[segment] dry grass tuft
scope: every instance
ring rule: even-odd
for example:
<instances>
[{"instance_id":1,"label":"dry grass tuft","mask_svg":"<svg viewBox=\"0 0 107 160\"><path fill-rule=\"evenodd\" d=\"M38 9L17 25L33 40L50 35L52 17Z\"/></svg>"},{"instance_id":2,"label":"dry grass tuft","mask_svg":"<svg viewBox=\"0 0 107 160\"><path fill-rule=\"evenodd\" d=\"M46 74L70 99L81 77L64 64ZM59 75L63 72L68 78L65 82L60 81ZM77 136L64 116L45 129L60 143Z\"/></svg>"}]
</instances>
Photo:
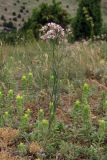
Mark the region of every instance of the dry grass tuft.
<instances>
[{"instance_id":1,"label":"dry grass tuft","mask_svg":"<svg viewBox=\"0 0 107 160\"><path fill-rule=\"evenodd\" d=\"M0 160L27 160L25 157L21 158L23 157L18 157L10 155L7 151L4 151L0 152Z\"/></svg>"},{"instance_id":2,"label":"dry grass tuft","mask_svg":"<svg viewBox=\"0 0 107 160\"><path fill-rule=\"evenodd\" d=\"M11 156L7 151L3 151L1 152L0 153L0 160L18 160L16 158Z\"/></svg>"},{"instance_id":3,"label":"dry grass tuft","mask_svg":"<svg viewBox=\"0 0 107 160\"><path fill-rule=\"evenodd\" d=\"M5 142L9 144L12 143L15 138L18 137L19 133L19 130L14 129L10 128L0 128L0 139L1 139Z\"/></svg>"},{"instance_id":4,"label":"dry grass tuft","mask_svg":"<svg viewBox=\"0 0 107 160\"><path fill-rule=\"evenodd\" d=\"M1 151L5 150L6 152L8 149L8 145L12 144L16 138L17 138L19 134L19 130L14 129L10 128L0 128L0 147Z\"/></svg>"},{"instance_id":5,"label":"dry grass tuft","mask_svg":"<svg viewBox=\"0 0 107 160\"><path fill-rule=\"evenodd\" d=\"M42 148L37 142L33 142L29 145L29 149L30 153L36 154L37 153L41 151L42 149Z\"/></svg>"}]
</instances>

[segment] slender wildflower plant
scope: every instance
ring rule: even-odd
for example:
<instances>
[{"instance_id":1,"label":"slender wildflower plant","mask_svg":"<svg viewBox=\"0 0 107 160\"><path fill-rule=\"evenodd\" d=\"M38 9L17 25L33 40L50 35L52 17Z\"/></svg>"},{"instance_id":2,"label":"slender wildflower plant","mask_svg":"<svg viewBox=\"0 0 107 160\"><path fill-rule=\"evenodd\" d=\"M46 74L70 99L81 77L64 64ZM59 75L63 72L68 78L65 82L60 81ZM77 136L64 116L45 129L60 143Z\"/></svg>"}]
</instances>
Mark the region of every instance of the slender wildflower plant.
<instances>
[{"instance_id":1,"label":"slender wildflower plant","mask_svg":"<svg viewBox=\"0 0 107 160\"><path fill-rule=\"evenodd\" d=\"M58 75L58 70L57 65L55 52L56 48L56 46L59 42L63 40L65 33L63 28L59 25L52 22L53 23L49 23L42 27L40 30L43 34L41 37L42 41L43 40L52 42L52 73L51 78L53 82L52 85L52 90L51 101L53 105L53 108L50 112L50 116L49 127L49 129L53 121L55 116L56 110L58 103L58 80L59 82ZM53 110L53 114L52 112Z\"/></svg>"},{"instance_id":2,"label":"slender wildflower plant","mask_svg":"<svg viewBox=\"0 0 107 160\"><path fill-rule=\"evenodd\" d=\"M98 136L99 141L98 145L100 145L104 140L105 136L106 122L103 120L99 120L99 123Z\"/></svg>"}]
</instances>

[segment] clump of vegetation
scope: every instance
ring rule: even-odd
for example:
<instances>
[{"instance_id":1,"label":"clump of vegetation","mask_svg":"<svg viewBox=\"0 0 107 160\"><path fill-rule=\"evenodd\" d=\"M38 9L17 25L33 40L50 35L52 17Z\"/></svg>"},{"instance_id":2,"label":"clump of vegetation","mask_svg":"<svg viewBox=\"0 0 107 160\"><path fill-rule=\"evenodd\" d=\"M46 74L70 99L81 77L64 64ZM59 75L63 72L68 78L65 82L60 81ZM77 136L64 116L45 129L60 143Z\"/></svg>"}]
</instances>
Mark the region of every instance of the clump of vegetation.
<instances>
[{"instance_id":1,"label":"clump of vegetation","mask_svg":"<svg viewBox=\"0 0 107 160\"><path fill-rule=\"evenodd\" d=\"M50 5L43 4L35 13L37 17L36 31L40 31L40 41L35 41L34 35L32 31L35 27L35 21L32 21L32 26L34 23L34 28L27 29L25 33L23 30L18 31L2 32L0 34L0 115L0 158L4 160L25 160L29 159L38 160L53 160L57 159L66 160L84 160L100 160L107 160L107 149L106 145L107 129L107 93L106 95L107 87L107 73L106 69L107 63L107 57L106 53L107 49L107 43L105 40L105 35L101 35L104 41L101 40L101 37L93 36L94 29L93 20L91 17L89 20L89 24L93 26L89 36L95 40L94 44L91 39L75 43L71 45L65 41L65 29L69 23L64 18L69 15L60 8L60 4L53 1L54 4ZM85 6L84 11L85 17L90 15ZM39 19L44 14L46 17ZM45 10L41 14L41 8ZM56 16L52 18L52 12ZM4 24L11 27L12 24ZM50 23L46 24L48 19ZM45 23L45 27L41 25ZM56 20L58 24L54 23ZM65 17L59 17L65 15ZM35 20L34 18L29 20ZM98 39L102 41L97 41Z\"/></svg>"},{"instance_id":2,"label":"clump of vegetation","mask_svg":"<svg viewBox=\"0 0 107 160\"><path fill-rule=\"evenodd\" d=\"M79 2L79 6L77 11L77 15L76 18L74 18L73 26L74 36L76 40L80 39L89 38L93 36L94 35L99 35L101 32L102 23L101 8L101 0L89 0L83 1L85 0L80 0Z\"/></svg>"},{"instance_id":3,"label":"clump of vegetation","mask_svg":"<svg viewBox=\"0 0 107 160\"><path fill-rule=\"evenodd\" d=\"M96 42L96 44L92 44L91 41L79 42L71 45L64 43L62 39L64 36L64 30L60 26L53 23L49 23L41 29L42 34L41 39L49 41L34 43L30 42L21 46L22 45L10 46L2 46L1 52L9 53L5 57L1 54L1 58L4 63L0 70L0 82L1 86L0 91L0 137L2 146L0 154L4 157L10 159L21 158L25 159L31 157L34 159L55 159L57 155L58 158L67 160L72 159L93 159L106 158L106 140L107 132L106 134L107 125L106 127L107 111L107 97L106 92L102 93L102 87L105 90L104 86L100 86L94 74L94 71L99 68L106 67L105 60L102 61L101 47L107 42ZM92 72L88 81L86 76L88 71ZM104 84L104 78L102 74L102 80L100 80ZM49 32L54 26L55 31ZM46 30L47 26L50 30Z\"/></svg>"},{"instance_id":4,"label":"clump of vegetation","mask_svg":"<svg viewBox=\"0 0 107 160\"><path fill-rule=\"evenodd\" d=\"M1 17L1 20L5 21L5 16L3 14Z\"/></svg>"},{"instance_id":5,"label":"clump of vegetation","mask_svg":"<svg viewBox=\"0 0 107 160\"><path fill-rule=\"evenodd\" d=\"M29 13L29 10L27 8L26 13Z\"/></svg>"},{"instance_id":6,"label":"clump of vegetation","mask_svg":"<svg viewBox=\"0 0 107 160\"><path fill-rule=\"evenodd\" d=\"M12 15L15 16L16 16L16 12L13 12Z\"/></svg>"},{"instance_id":7,"label":"clump of vegetation","mask_svg":"<svg viewBox=\"0 0 107 160\"><path fill-rule=\"evenodd\" d=\"M39 29L44 25L47 23L52 22L54 22L61 25L63 28L67 28L67 27L70 23L70 16L67 12L67 11L62 8L60 2L55 2L57 1L53 0L53 3L50 5L49 5L46 3L41 4L39 7L34 9L31 17L28 21L28 22L24 24L23 31L30 29L32 29L32 30L34 34L37 39L39 38Z\"/></svg>"},{"instance_id":8,"label":"clump of vegetation","mask_svg":"<svg viewBox=\"0 0 107 160\"><path fill-rule=\"evenodd\" d=\"M18 4L14 3L12 4L15 6Z\"/></svg>"},{"instance_id":9,"label":"clump of vegetation","mask_svg":"<svg viewBox=\"0 0 107 160\"><path fill-rule=\"evenodd\" d=\"M12 30L16 29L16 28L12 22L10 20L9 22L5 22L4 21L3 26L8 28Z\"/></svg>"},{"instance_id":10,"label":"clump of vegetation","mask_svg":"<svg viewBox=\"0 0 107 160\"><path fill-rule=\"evenodd\" d=\"M15 17L14 16L13 21L17 22L17 17Z\"/></svg>"},{"instance_id":11,"label":"clump of vegetation","mask_svg":"<svg viewBox=\"0 0 107 160\"><path fill-rule=\"evenodd\" d=\"M18 3L20 3L20 0L15 1Z\"/></svg>"},{"instance_id":12,"label":"clump of vegetation","mask_svg":"<svg viewBox=\"0 0 107 160\"><path fill-rule=\"evenodd\" d=\"M3 156L8 154L11 158L14 158L9 151L9 146L14 147L13 154L17 153L18 158L25 157L30 154L33 158L49 159L53 159L57 156L57 152L61 153L60 154L60 158L67 160L71 158L76 159L80 157L85 157L85 159L97 159L100 157L106 157L106 141L105 143L106 137L106 121L107 111L106 106L102 116L100 114L99 119L93 121L92 113L95 113L91 109L89 102L90 95L91 89L87 83L83 84L82 91L81 99L76 101L71 109L69 114L70 118L69 126L68 128L66 123L60 122L58 121L56 115L50 130L49 123L49 117L45 118L45 113L43 109L39 109L37 119L33 117L33 113L31 109L26 109L25 106L26 100L31 100L28 94L33 92L28 89L32 88L33 80L33 76L31 72L26 76L22 76L21 80L22 82L22 90L23 96L18 94L15 98L15 93L13 90L9 90L6 97L3 90L0 93L0 116L1 114L0 121L0 138L2 138L1 143L2 145L0 154ZM5 98L5 108L2 107ZM52 111L52 102L49 108ZM13 106L14 101L16 105Z\"/></svg>"},{"instance_id":13,"label":"clump of vegetation","mask_svg":"<svg viewBox=\"0 0 107 160\"><path fill-rule=\"evenodd\" d=\"M21 14L17 14L19 15L16 17L21 18Z\"/></svg>"},{"instance_id":14,"label":"clump of vegetation","mask_svg":"<svg viewBox=\"0 0 107 160\"><path fill-rule=\"evenodd\" d=\"M7 8L4 8L5 11L7 11Z\"/></svg>"},{"instance_id":15,"label":"clump of vegetation","mask_svg":"<svg viewBox=\"0 0 107 160\"><path fill-rule=\"evenodd\" d=\"M21 7L20 12L21 13L23 13L23 9Z\"/></svg>"},{"instance_id":16,"label":"clump of vegetation","mask_svg":"<svg viewBox=\"0 0 107 160\"><path fill-rule=\"evenodd\" d=\"M27 8L25 6L21 6L21 9L25 10Z\"/></svg>"}]
</instances>

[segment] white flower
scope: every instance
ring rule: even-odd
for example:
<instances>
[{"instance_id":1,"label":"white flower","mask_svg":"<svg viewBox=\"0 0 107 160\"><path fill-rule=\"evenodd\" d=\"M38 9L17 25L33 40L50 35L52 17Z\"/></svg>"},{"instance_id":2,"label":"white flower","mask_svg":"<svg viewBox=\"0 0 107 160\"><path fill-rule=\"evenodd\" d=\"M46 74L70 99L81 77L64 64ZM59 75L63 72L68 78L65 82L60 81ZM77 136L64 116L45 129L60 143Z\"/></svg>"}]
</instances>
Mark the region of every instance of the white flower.
<instances>
[{"instance_id":1,"label":"white flower","mask_svg":"<svg viewBox=\"0 0 107 160\"><path fill-rule=\"evenodd\" d=\"M41 36L41 39L45 40L50 39L57 39L55 38L63 39L65 34L64 31L64 29L59 25L52 22L53 23L49 23L41 28L41 29L39 30L45 34Z\"/></svg>"}]
</instances>

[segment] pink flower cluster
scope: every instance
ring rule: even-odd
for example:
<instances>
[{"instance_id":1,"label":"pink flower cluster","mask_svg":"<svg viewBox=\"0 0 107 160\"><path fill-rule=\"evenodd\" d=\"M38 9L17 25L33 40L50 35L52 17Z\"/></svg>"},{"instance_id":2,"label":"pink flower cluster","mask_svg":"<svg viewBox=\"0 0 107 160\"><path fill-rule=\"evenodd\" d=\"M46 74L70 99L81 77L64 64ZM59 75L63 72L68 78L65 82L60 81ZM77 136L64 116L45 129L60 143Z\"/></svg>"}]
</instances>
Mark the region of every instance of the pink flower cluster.
<instances>
[{"instance_id":1,"label":"pink flower cluster","mask_svg":"<svg viewBox=\"0 0 107 160\"><path fill-rule=\"evenodd\" d=\"M59 25L52 22L50 23L49 23L41 28L40 31L44 33L43 34L40 38L44 40L51 39L58 39L56 38L61 39L63 39L65 34L64 31L64 29Z\"/></svg>"}]
</instances>

